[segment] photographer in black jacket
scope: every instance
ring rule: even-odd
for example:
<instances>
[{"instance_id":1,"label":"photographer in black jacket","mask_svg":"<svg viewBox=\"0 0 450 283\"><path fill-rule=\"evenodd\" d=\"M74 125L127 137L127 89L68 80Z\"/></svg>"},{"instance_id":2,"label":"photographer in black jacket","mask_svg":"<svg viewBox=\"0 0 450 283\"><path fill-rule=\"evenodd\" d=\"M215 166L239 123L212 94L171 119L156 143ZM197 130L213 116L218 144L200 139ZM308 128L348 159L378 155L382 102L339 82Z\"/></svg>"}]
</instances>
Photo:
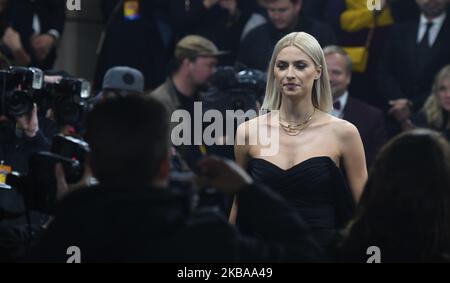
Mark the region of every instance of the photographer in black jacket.
<instances>
[{"instance_id":1,"label":"photographer in black jacket","mask_svg":"<svg viewBox=\"0 0 450 283\"><path fill-rule=\"evenodd\" d=\"M169 124L165 108L156 99L133 96L107 100L98 104L88 116L86 137L91 149L89 160L94 176L101 182L98 187L79 190L66 196L57 211L55 219L40 242L30 254L27 261L66 262L69 257L67 251L69 247L76 246L81 250L81 262L270 262L297 261L323 261L321 252L300 217L278 197L262 186L256 185L248 175L234 163L215 158L206 158L199 165L202 175L200 179L204 185L215 188L224 193L239 193L241 201L246 203L243 215L264 234L266 230L271 237L263 241L242 236L227 221L225 216L207 207L196 207L194 194L168 187L169 171ZM60 193L67 189L61 168L56 169ZM261 211L255 205L267 207Z\"/></svg>"},{"instance_id":2,"label":"photographer in black jacket","mask_svg":"<svg viewBox=\"0 0 450 283\"><path fill-rule=\"evenodd\" d=\"M32 153L39 151L49 149L49 143L40 130L37 115L37 108L35 104L32 113L17 118L12 120L0 115L0 170L0 210L0 261L9 260L13 259L16 253L21 253L21 250L30 239L27 221L23 214L25 208L22 196L13 188L10 188L4 183L7 173L14 171L22 173L26 173L28 169L28 160ZM30 221L33 225L33 231L39 230L38 226L44 223L46 218L39 214L32 213Z\"/></svg>"}]
</instances>

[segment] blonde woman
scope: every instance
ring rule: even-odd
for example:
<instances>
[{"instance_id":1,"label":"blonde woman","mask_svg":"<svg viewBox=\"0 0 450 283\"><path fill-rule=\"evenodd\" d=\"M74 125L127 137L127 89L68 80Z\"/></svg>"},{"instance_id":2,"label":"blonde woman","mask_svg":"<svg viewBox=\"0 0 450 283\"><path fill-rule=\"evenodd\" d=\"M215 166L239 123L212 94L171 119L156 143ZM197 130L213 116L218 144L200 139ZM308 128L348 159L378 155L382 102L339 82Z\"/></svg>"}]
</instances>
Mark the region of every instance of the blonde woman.
<instances>
[{"instance_id":1,"label":"blonde woman","mask_svg":"<svg viewBox=\"0 0 450 283\"><path fill-rule=\"evenodd\" d=\"M303 32L289 34L280 40L275 47L268 71L268 80L265 99L262 108L270 112L240 125L237 131L236 140L246 140L244 145L235 143L235 155L237 163L249 171L255 180L265 183L278 192L297 210L311 228L322 246L328 245L336 230L344 225L353 212L353 206L359 199L367 179L367 175L363 145L357 129L350 123L336 118L328 113L331 108L332 101L327 69L323 52L317 40L312 36ZM270 156L261 155L265 147L261 144L251 144L252 135L263 127L268 132L275 132L279 135L278 153ZM245 208L238 209L238 196L230 217L231 223L236 220L240 230L257 235L259 231L252 231L251 224L245 220ZM352 197L340 172L340 168L345 170Z\"/></svg>"},{"instance_id":2,"label":"blonde woman","mask_svg":"<svg viewBox=\"0 0 450 283\"><path fill-rule=\"evenodd\" d=\"M450 65L443 67L436 76L432 89L432 93L426 102L422 110L412 119L415 126L430 128L446 134L448 139L450 139L450 122L449 118L450 112Z\"/></svg>"}]
</instances>

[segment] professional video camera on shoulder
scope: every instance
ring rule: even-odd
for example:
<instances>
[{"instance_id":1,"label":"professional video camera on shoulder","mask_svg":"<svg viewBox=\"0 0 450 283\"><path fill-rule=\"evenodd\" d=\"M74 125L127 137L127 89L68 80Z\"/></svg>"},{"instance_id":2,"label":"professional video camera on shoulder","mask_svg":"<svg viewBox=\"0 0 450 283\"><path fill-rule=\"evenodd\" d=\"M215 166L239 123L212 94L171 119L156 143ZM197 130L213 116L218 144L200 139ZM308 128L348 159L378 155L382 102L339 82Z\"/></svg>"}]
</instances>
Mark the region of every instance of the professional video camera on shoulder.
<instances>
[{"instance_id":1,"label":"professional video camera on shoulder","mask_svg":"<svg viewBox=\"0 0 450 283\"><path fill-rule=\"evenodd\" d=\"M35 91L42 89L44 80L44 76L43 71L37 68L15 67L11 67L7 70L0 70L0 115L5 115L13 118L18 117L31 112L33 108L34 96Z\"/></svg>"}]
</instances>

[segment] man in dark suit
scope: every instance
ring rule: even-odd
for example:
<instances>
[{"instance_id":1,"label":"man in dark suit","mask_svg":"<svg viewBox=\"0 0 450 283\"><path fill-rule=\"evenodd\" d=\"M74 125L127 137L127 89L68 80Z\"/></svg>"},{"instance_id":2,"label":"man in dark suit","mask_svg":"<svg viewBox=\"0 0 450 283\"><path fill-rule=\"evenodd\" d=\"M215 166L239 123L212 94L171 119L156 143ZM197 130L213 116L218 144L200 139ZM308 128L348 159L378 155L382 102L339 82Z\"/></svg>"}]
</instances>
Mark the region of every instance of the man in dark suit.
<instances>
[{"instance_id":1,"label":"man in dark suit","mask_svg":"<svg viewBox=\"0 0 450 283\"><path fill-rule=\"evenodd\" d=\"M386 141L386 132L384 115L382 111L361 101L349 96L348 87L351 82L351 77L352 63L350 58L346 52L341 48L337 46L329 46L324 48L325 55L333 98L333 109L332 114L337 117L349 121L357 127L361 136L364 146L368 168L372 164L379 150Z\"/></svg>"},{"instance_id":2,"label":"man in dark suit","mask_svg":"<svg viewBox=\"0 0 450 283\"><path fill-rule=\"evenodd\" d=\"M31 57L31 65L44 69L51 69L56 59L56 47L58 41L62 36L64 28L66 5L66 1L58 0L15 0L9 2L9 21L12 28L19 32L21 39L23 45Z\"/></svg>"},{"instance_id":3,"label":"man in dark suit","mask_svg":"<svg viewBox=\"0 0 450 283\"><path fill-rule=\"evenodd\" d=\"M268 13L269 22L257 27L249 32L242 42L238 54L238 62L249 68L254 68L262 71L266 71L274 48L277 42L286 35L292 32L298 32L302 31L310 34L315 37L322 46L324 46L336 43L336 38L332 29L327 25L310 18L301 13L302 7L302 0L265 0L267 4L266 8Z\"/></svg>"},{"instance_id":4,"label":"man in dark suit","mask_svg":"<svg viewBox=\"0 0 450 283\"><path fill-rule=\"evenodd\" d=\"M384 97L389 107L389 113L398 124L407 123L412 114L420 109L430 92L433 79L438 70L450 62L450 18L446 11L448 4L448 0L415 0L421 11L420 17L413 21L395 24L385 48L379 67L378 84L379 91Z\"/></svg>"}]
</instances>

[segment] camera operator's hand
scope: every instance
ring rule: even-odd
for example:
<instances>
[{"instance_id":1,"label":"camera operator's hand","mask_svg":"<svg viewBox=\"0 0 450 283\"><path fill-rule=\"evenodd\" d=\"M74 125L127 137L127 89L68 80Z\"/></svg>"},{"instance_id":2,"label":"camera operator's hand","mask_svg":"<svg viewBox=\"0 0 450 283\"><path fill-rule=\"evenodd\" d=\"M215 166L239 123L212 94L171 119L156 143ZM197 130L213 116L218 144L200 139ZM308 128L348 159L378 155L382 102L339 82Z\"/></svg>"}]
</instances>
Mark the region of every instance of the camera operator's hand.
<instances>
[{"instance_id":1,"label":"camera operator's hand","mask_svg":"<svg viewBox=\"0 0 450 283\"><path fill-rule=\"evenodd\" d=\"M35 104L34 103L32 112L30 114L21 116L21 117L16 118L18 125L22 128L24 132L27 137L31 138L35 137L38 131L39 131L39 127L37 113L37 105Z\"/></svg>"},{"instance_id":2,"label":"camera operator's hand","mask_svg":"<svg viewBox=\"0 0 450 283\"><path fill-rule=\"evenodd\" d=\"M57 200L60 201L69 193L77 190L83 188L89 187L90 180L93 176L89 166L86 163L84 167L85 168L83 176L79 182L75 184L67 184L63 167L61 163L57 163L55 167L55 174L57 185L57 193L56 191Z\"/></svg>"},{"instance_id":3,"label":"camera operator's hand","mask_svg":"<svg viewBox=\"0 0 450 283\"><path fill-rule=\"evenodd\" d=\"M223 192L224 193L231 194L236 193L246 185L252 184L253 182L252 178L237 164L231 160L227 160L215 157L207 157L199 162L199 167L201 171L201 180L207 183L206 184Z\"/></svg>"}]
</instances>

